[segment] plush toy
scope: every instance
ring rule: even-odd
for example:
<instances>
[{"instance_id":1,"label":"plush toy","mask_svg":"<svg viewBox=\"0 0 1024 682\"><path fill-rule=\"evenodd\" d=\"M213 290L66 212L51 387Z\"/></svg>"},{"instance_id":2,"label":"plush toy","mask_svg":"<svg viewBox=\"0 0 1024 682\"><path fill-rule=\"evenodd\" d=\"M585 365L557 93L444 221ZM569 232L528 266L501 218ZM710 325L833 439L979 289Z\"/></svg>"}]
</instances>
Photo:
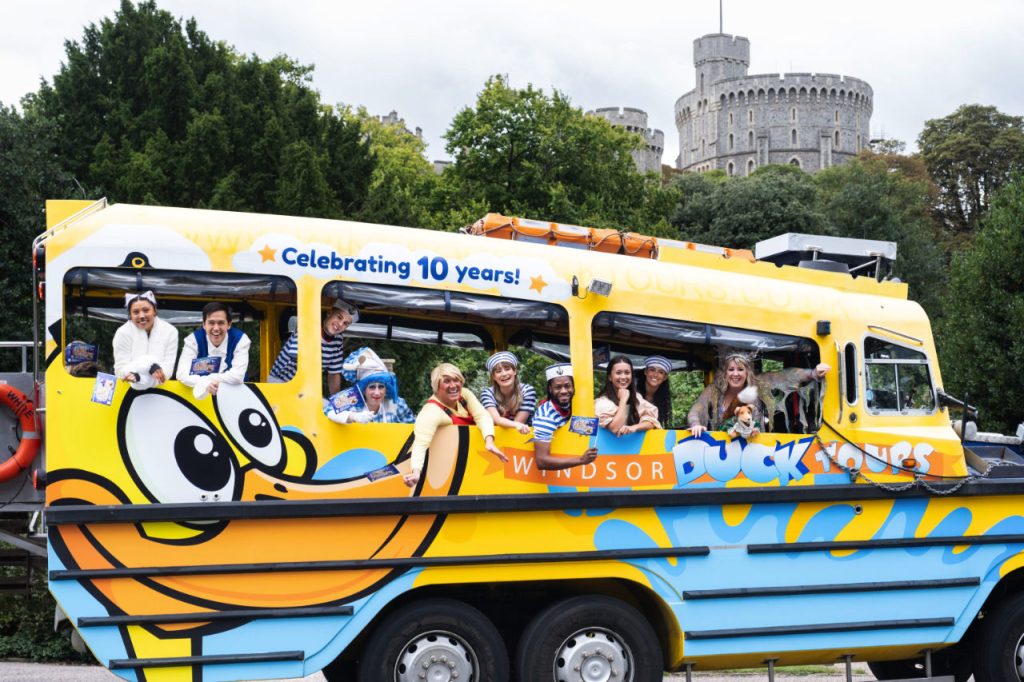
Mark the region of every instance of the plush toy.
<instances>
[{"instance_id":1,"label":"plush toy","mask_svg":"<svg viewBox=\"0 0 1024 682\"><path fill-rule=\"evenodd\" d=\"M728 433L729 437L734 439L740 437L747 439L758 435L759 431L754 424L753 417L753 407L748 404L741 404L733 410L736 417L736 423L729 429Z\"/></svg>"}]
</instances>

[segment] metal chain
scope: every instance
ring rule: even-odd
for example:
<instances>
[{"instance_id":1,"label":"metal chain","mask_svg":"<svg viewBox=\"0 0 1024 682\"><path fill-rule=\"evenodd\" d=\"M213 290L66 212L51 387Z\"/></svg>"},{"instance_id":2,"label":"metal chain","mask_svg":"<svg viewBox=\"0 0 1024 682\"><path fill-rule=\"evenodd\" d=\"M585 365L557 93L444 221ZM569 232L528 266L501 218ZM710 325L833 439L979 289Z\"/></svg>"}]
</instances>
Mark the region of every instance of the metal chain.
<instances>
[{"instance_id":1,"label":"metal chain","mask_svg":"<svg viewBox=\"0 0 1024 682\"><path fill-rule=\"evenodd\" d=\"M914 473L914 479L906 483L890 484L874 480L865 475L860 469L853 469L842 464L831 454L819 435L814 435L821 449L834 464L849 475L852 483L856 482L858 478L877 488L890 492L897 493L920 487L932 494L938 496L948 496L953 494L968 483L987 478L995 468L1003 466L1020 466L1015 463L1004 460L990 461L987 469L979 474L972 474L959 478L956 484L948 488L936 488L925 480L922 474ZM858 447L863 454L889 466L889 464Z\"/></svg>"}]
</instances>

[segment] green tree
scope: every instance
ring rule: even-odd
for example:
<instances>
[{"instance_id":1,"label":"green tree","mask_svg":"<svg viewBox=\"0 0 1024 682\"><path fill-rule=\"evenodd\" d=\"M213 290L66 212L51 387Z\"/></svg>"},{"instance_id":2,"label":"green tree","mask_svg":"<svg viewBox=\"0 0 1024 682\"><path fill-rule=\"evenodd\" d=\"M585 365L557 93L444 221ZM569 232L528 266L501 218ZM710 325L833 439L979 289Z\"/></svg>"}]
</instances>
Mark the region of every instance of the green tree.
<instances>
[{"instance_id":1,"label":"green tree","mask_svg":"<svg viewBox=\"0 0 1024 682\"><path fill-rule=\"evenodd\" d=\"M819 211L817 204L817 189L810 175L792 165L764 166L747 177L729 178L719 175L706 174L707 178L699 181L686 174L677 180L682 197L672 220L684 239L733 248L752 248L758 241L787 232L830 234L830 228Z\"/></svg>"},{"instance_id":2,"label":"green tree","mask_svg":"<svg viewBox=\"0 0 1024 682\"><path fill-rule=\"evenodd\" d=\"M150 0L136 4L123 0L114 17L86 27L81 42L66 42L67 59L50 84L43 85L38 96L44 112L55 121L57 147L69 171L84 184L95 187L113 200L334 217L354 217L365 203L374 161L358 121L345 119L333 108L323 106L311 83L312 69L281 55L266 62L254 56L242 57L224 43L211 40L191 19L183 24Z\"/></svg>"},{"instance_id":3,"label":"green tree","mask_svg":"<svg viewBox=\"0 0 1024 682\"><path fill-rule=\"evenodd\" d=\"M446 149L455 161L443 175L438 209L443 213L471 204L487 206L487 210L557 222L580 223L601 227L629 227L643 232L648 227L632 221L651 221L652 207L660 206L660 180L648 180L637 172L631 153L643 143L639 136L611 126L605 119L586 115L557 90L549 96L531 85L521 89L512 88L504 77L490 77L474 105L458 112L445 135Z\"/></svg>"},{"instance_id":4,"label":"green tree","mask_svg":"<svg viewBox=\"0 0 1024 682\"><path fill-rule=\"evenodd\" d=\"M981 407L980 424L984 429L1012 433L1022 418L1021 406L1024 402L1024 315L1024 270L1021 266L1024 244L1024 176L1018 174L995 195L989 215L983 219L972 248L956 255L951 266L949 292L945 305L948 313L939 326L939 345L947 391L955 395L969 394L970 401Z\"/></svg>"},{"instance_id":5,"label":"green tree","mask_svg":"<svg viewBox=\"0 0 1024 682\"><path fill-rule=\"evenodd\" d=\"M927 121L917 140L921 156L939 190L936 211L946 228L956 236L975 229L987 210L990 198L1014 173L1024 169L1024 117L1002 114L994 106L962 105L947 117Z\"/></svg>"},{"instance_id":6,"label":"green tree","mask_svg":"<svg viewBox=\"0 0 1024 682\"><path fill-rule=\"evenodd\" d=\"M32 300L31 241L45 226L45 199L69 198L75 190L70 177L62 168L58 156L54 153L55 123L39 113L32 96L23 101L23 113L0 104L0 188L0 261L0 287L5 293L5 305L0 308L0 338L11 340L31 339Z\"/></svg>"},{"instance_id":7,"label":"green tree","mask_svg":"<svg viewBox=\"0 0 1024 682\"><path fill-rule=\"evenodd\" d=\"M354 120L369 140L369 148L376 162L371 173L366 201L358 217L367 221L401 226L430 227L435 223L431 214L431 200L439 181L425 155L425 142L399 124L385 124L361 107L356 110L342 109L341 114L345 120Z\"/></svg>"},{"instance_id":8,"label":"green tree","mask_svg":"<svg viewBox=\"0 0 1024 682\"><path fill-rule=\"evenodd\" d=\"M910 178L892 164L888 156L865 156L823 171L813 177L818 188L820 210L829 226L827 231L838 236L897 242L898 254L894 273L909 284L910 296L922 304L934 320L941 314L941 303L945 287L944 257L937 240L939 230L931 215L930 186L926 180Z\"/></svg>"}]
</instances>

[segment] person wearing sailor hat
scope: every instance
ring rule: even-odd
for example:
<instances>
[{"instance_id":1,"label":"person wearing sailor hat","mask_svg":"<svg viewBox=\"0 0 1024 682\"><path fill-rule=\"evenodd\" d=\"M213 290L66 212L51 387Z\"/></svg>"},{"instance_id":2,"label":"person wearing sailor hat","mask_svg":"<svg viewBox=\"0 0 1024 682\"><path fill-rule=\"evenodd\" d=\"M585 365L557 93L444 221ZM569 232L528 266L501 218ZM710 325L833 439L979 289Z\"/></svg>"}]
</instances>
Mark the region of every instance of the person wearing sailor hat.
<instances>
[{"instance_id":1,"label":"person wearing sailor hat","mask_svg":"<svg viewBox=\"0 0 1024 682\"><path fill-rule=\"evenodd\" d=\"M550 470L563 469L586 464L594 461L598 454L596 448L590 448L578 457L553 457L550 452L551 442L555 431L568 423L572 415L572 401L575 390L572 367L570 363L559 363L548 366L545 371L547 382L547 398L538 405L533 421L534 435L534 456L538 469Z\"/></svg>"},{"instance_id":2,"label":"person wearing sailor hat","mask_svg":"<svg viewBox=\"0 0 1024 682\"><path fill-rule=\"evenodd\" d=\"M118 378L127 382L136 390L146 390L171 378L174 371L178 347L178 333L174 326L158 318L156 297L152 291L125 294L125 306L128 310L129 320L116 330L113 338L114 372Z\"/></svg>"},{"instance_id":3,"label":"person wearing sailor hat","mask_svg":"<svg viewBox=\"0 0 1024 682\"><path fill-rule=\"evenodd\" d=\"M490 377L490 385L481 392L480 402L492 417L496 426L516 429L522 434L528 434L530 430L529 423L536 407L536 391L531 385L521 383L518 374L519 359L510 351L499 351L490 356L485 364Z\"/></svg>"}]
</instances>

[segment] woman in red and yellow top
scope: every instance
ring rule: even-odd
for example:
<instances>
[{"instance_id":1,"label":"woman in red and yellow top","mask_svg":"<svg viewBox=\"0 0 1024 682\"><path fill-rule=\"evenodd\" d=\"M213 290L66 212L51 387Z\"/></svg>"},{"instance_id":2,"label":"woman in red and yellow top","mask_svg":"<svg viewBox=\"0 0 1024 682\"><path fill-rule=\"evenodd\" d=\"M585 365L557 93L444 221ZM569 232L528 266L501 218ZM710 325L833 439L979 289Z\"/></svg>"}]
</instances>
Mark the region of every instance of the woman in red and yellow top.
<instances>
[{"instance_id":1,"label":"woman in red and yellow top","mask_svg":"<svg viewBox=\"0 0 1024 682\"><path fill-rule=\"evenodd\" d=\"M434 393L427 401L416 417L414 432L414 440L411 450L411 472L402 478L409 487L415 486L420 478L428 449L438 428L449 425L478 425L484 438L486 449L504 462L508 459L494 443L494 421L472 393L464 388L464 376L456 366L448 363L441 363L431 371L431 385Z\"/></svg>"}]
</instances>

